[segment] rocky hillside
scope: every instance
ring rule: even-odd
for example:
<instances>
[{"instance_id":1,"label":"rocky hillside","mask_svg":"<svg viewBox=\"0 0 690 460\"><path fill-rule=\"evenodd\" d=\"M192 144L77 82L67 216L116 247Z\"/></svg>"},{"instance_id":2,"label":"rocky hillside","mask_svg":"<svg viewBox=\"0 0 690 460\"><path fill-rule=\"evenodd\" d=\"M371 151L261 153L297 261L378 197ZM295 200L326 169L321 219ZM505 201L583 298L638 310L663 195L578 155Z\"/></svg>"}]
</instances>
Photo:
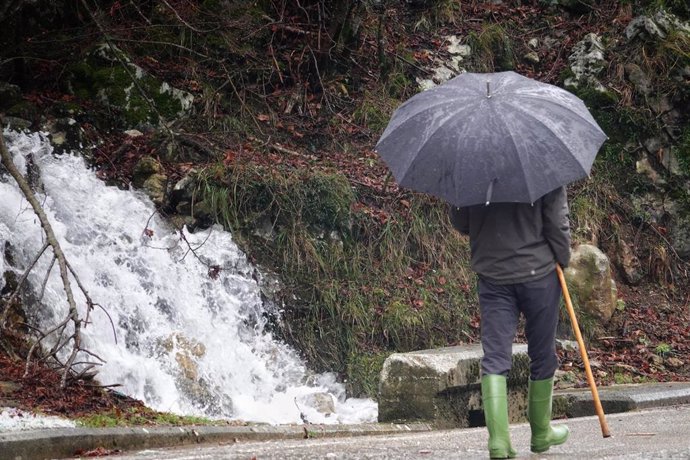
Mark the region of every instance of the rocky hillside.
<instances>
[{"instance_id":1,"label":"rocky hillside","mask_svg":"<svg viewBox=\"0 0 690 460\"><path fill-rule=\"evenodd\" d=\"M0 110L6 127L47 130L59 152L83 146L101 177L116 186L143 188L175 226L203 229L216 221L232 230L252 260L266 272L265 297L283 306L284 316L272 319L276 333L297 346L317 370L335 370L345 377L354 393L375 396L381 362L391 352L477 341L478 319L474 278L468 267L468 243L450 229L443 202L399 188L373 149L394 108L414 94L462 72L514 71L565 88L582 97L609 138L600 152L591 178L569 187L574 234L577 242L598 246L609 258L618 287L618 301L610 319L585 321L600 382L687 379L690 374L690 350L685 340L688 312L687 278L690 255L690 9L686 1L490 1L414 0L314 1L148 0L85 2L13 0L0 6ZM562 352L577 384L578 358ZM209 265L209 277L222 268ZM12 292L9 279L3 293Z\"/></svg>"}]
</instances>

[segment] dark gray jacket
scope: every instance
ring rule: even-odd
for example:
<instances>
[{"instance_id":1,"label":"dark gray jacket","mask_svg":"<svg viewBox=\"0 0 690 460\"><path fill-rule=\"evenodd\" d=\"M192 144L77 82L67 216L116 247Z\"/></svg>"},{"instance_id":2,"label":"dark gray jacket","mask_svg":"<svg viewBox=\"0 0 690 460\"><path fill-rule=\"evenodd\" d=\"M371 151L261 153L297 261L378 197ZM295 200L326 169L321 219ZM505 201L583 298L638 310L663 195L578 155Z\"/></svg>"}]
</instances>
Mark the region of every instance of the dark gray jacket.
<instances>
[{"instance_id":1,"label":"dark gray jacket","mask_svg":"<svg viewBox=\"0 0 690 460\"><path fill-rule=\"evenodd\" d=\"M453 225L459 232L470 236L471 262L473 270L481 276L497 284L506 284L519 283L539 279L555 269L556 261L564 268L568 265L570 258L570 231L566 190L562 187L545 195L533 204L515 203L495 203L460 208L450 207L450 218Z\"/></svg>"}]
</instances>

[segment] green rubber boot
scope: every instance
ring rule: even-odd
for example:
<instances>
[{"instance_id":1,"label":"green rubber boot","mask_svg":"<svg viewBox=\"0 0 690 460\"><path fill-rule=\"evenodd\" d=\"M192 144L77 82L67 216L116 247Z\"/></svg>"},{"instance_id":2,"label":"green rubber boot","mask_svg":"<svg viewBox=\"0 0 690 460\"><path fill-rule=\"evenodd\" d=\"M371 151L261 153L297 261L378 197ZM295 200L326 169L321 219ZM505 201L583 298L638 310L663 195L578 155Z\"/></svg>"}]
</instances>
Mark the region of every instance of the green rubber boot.
<instances>
[{"instance_id":1,"label":"green rubber boot","mask_svg":"<svg viewBox=\"0 0 690 460\"><path fill-rule=\"evenodd\" d=\"M499 459L514 458L516 454L511 445L509 431L506 377L499 375L483 375L481 382L481 389L486 425L489 432L489 438L488 447L491 459Z\"/></svg>"},{"instance_id":2,"label":"green rubber boot","mask_svg":"<svg viewBox=\"0 0 690 460\"><path fill-rule=\"evenodd\" d=\"M551 426L552 408L553 378L543 380L529 381L528 394L528 418L531 428L531 451L535 453L541 453L546 451L552 446L563 444L569 438L569 430L567 426L563 425Z\"/></svg>"}]
</instances>

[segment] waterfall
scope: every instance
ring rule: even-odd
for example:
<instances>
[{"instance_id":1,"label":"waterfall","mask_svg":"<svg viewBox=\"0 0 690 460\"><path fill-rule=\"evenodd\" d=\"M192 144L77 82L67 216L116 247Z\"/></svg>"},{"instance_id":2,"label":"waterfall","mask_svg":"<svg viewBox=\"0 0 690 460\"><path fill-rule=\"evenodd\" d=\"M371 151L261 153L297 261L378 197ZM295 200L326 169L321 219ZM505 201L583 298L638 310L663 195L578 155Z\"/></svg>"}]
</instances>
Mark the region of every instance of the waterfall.
<instances>
[{"instance_id":1,"label":"waterfall","mask_svg":"<svg viewBox=\"0 0 690 460\"><path fill-rule=\"evenodd\" d=\"M373 400L346 398L344 387L331 373L317 374L309 371L296 351L275 338L266 326L267 311L261 299L257 270L251 266L228 232L217 226L194 233L183 230L184 237L159 217L152 202L143 193L105 185L78 154L53 155L52 148L44 134L4 131L7 146L21 172L28 168L37 172L33 180L38 186L39 198L68 259L92 300L101 306L90 313L90 322L83 330L84 346L104 360L97 377L102 385L119 384L118 390L155 409L182 414L271 423L301 423L301 414L313 423L353 423L375 421L377 410ZM42 247L44 237L37 218L10 176L0 177L0 251L9 245L13 258L0 257L0 274L9 269L21 275ZM65 316L68 308L57 266L53 268L43 289L44 279L52 256L46 252L33 269L28 284L35 297L44 289L40 307L29 314L44 328ZM209 276L209 264L223 267L216 277ZM78 305L84 309L85 298L75 289ZM332 413L316 407L324 402L335 409ZM30 154L35 167L27 162Z\"/></svg>"}]
</instances>

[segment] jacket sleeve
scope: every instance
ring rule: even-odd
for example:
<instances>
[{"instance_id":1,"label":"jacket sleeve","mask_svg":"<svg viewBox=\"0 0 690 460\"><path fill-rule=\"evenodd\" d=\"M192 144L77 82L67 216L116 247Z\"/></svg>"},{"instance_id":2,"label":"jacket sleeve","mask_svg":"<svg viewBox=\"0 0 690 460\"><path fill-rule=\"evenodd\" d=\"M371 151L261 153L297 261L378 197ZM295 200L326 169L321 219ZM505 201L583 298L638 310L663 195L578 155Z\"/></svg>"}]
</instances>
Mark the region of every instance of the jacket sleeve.
<instances>
[{"instance_id":1,"label":"jacket sleeve","mask_svg":"<svg viewBox=\"0 0 690 460\"><path fill-rule=\"evenodd\" d=\"M564 268L568 266L570 259L570 246L571 240L567 196L565 188L562 187L549 193L543 197L542 207L543 227L543 234L551 249L554 254L556 261Z\"/></svg>"},{"instance_id":2,"label":"jacket sleeve","mask_svg":"<svg viewBox=\"0 0 690 460\"><path fill-rule=\"evenodd\" d=\"M462 234L469 235L469 219L468 212L467 208L459 208L449 204L449 212L450 220L454 228Z\"/></svg>"}]
</instances>

